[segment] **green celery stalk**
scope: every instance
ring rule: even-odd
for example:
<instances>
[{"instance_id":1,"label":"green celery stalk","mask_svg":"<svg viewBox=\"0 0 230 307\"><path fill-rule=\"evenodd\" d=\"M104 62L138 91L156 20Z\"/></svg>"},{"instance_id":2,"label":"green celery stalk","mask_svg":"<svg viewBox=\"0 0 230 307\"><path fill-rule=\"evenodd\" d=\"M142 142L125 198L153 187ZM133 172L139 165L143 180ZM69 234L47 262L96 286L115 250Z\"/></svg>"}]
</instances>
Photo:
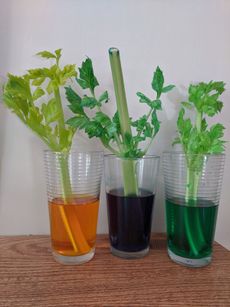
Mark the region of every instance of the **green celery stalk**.
<instances>
[{"instance_id":1,"label":"green celery stalk","mask_svg":"<svg viewBox=\"0 0 230 307\"><path fill-rule=\"evenodd\" d=\"M117 106L118 111L122 137L123 141L123 147L124 151L128 150L129 145L127 140L132 139L132 133L131 129L128 109L125 90L120 58L119 50L116 48L110 48L109 51L110 62L112 73L115 93ZM138 195L138 188L137 179L135 171L135 160L129 159L128 158L123 160L122 165L123 176L124 184L124 193L127 197L127 195Z\"/></svg>"},{"instance_id":2,"label":"green celery stalk","mask_svg":"<svg viewBox=\"0 0 230 307\"><path fill-rule=\"evenodd\" d=\"M63 199L66 204L67 202L67 198L72 195L72 191L69 173L68 167L68 163L67 156L68 158L67 154L66 157L59 157L59 161L61 173L62 187L63 195ZM54 88L54 94L57 106L59 110L59 116L58 120L59 134L61 135L60 131L65 130L65 123L64 114L62 106L59 88L58 86Z\"/></svg>"},{"instance_id":3,"label":"green celery stalk","mask_svg":"<svg viewBox=\"0 0 230 307\"><path fill-rule=\"evenodd\" d=\"M48 51L43 51L37 54L44 58L56 60L56 64L48 68L41 68L28 70L27 74L22 76L15 76L11 74L8 75L8 80L4 86L3 91L3 98L4 104L16 114L22 121L26 125L45 142L48 147L54 152L66 153L66 155L59 158L60 172L62 187L62 196L65 204L68 204L68 199L72 194L71 182L68 165L68 154L72 144L73 135L75 130L70 130L66 128L62 104L59 87L63 86L70 78L76 76L75 65L66 65L62 70L58 63L61 56L61 48L52 53ZM78 229L81 239L81 245L74 236L66 214L66 210L61 206L59 207L64 226L75 251L79 251L82 245L84 247L88 245L79 225ZM55 96L46 103L42 103L42 105L36 104L37 100L46 93L49 95L53 94ZM48 86L43 83L48 79L49 81ZM55 129L53 124L56 124Z\"/></svg>"},{"instance_id":4,"label":"green celery stalk","mask_svg":"<svg viewBox=\"0 0 230 307\"><path fill-rule=\"evenodd\" d=\"M197 197L200 178L203 161L202 155L191 155L187 154L187 176L186 181L187 179L186 186L186 201L190 206L189 202L192 202L196 207L197 203ZM192 224L186 212L185 221L185 225L188 238L189 238L190 246L194 254L197 255L199 254L199 251L205 242L205 240L198 213L195 217L195 221L192 221ZM201 132L202 114L201 112L196 112L196 122L195 126L199 134ZM195 223L197 230L196 234L198 234L199 238L194 237L193 233L193 223Z\"/></svg>"},{"instance_id":5,"label":"green celery stalk","mask_svg":"<svg viewBox=\"0 0 230 307\"><path fill-rule=\"evenodd\" d=\"M186 201L192 200L195 201L197 200L198 189L201 172L200 173L201 166L203 161L203 157L201 155L197 155L190 157L190 155L186 153L187 159L187 172L186 193ZM196 123L195 125L198 133L202 132L201 131L202 117L202 113L200 112L196 112Z\"/></svg>"},{"instance_id":6,"label":"green celery stalk","mask_svg":"<svg viewBox=\"0 0 230 307\"><path fill-rule=\"evenodd\" d=\"M65 204L68 204L68 198L73 196L72 195L72 190L69 171L68 164L68 155L69 149L65 156L63 156L59 157L59 161L61 174L62 189L62 193L63 199ZM59 88L58 86L54 88L54 94L57 106L59 110L59 116L58 121L59 133L60 137L63 134L60 132L65 130L65 123L64 114L62 106ZM78 246L76 238L74 238L67 216L66 215L65 208L60 206L61 215L67 232L72 245L75 251L78 252L81 247ZM87 242L81 229L80 223L78 229L79 235L79 237L81 237L83 241L83 246L87 248L88 249L89 247ZM77 221L78 223L78 218L77 216L75 222ZM61 141L61 137L60 138L60 143Z\"/></svg>"}]
</instances>

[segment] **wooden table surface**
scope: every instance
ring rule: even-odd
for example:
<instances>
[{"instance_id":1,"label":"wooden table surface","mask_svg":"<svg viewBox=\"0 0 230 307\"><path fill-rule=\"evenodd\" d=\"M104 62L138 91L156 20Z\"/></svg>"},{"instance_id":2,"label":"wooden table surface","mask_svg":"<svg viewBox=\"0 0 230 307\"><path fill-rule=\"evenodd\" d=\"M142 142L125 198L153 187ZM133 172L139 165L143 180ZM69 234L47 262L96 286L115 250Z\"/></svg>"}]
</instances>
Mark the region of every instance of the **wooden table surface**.
<instances>
[{"instance_id":1,"label":"wooden table surface","mask_svg":"<svg viewBox=\"0 0 230 307\"><path fill-rule=\"evenodd\" d=\"M96 254L93 260L80 266L64 266L57 263L53 260L48 236L26 236L0 237L0 306L18 306L22 307L33 306L144 306L230 306L230 252L215 242L213 262L209 266L198 269L187 268L176 264L169 260L166 251L166 243L164 235L155 235L152 240L150 254L143 259L135 260L124 260L111 255L107 235L98 236Z\"/></svg>"}]
</instances>

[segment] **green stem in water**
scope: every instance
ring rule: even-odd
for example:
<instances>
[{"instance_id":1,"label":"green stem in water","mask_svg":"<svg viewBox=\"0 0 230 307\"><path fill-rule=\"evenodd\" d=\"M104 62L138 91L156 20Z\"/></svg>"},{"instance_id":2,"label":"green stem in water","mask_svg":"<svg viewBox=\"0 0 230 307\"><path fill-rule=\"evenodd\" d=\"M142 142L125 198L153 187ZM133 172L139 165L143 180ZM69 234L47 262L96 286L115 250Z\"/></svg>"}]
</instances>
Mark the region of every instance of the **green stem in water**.
<instances>
[{"instance_id":1,"label":"green stem in water","mask_svg":"<svg viewBox=\"0 0 230 307\"><path fill-rule=\"evenodd\" d=\"M59 157L59 161L61 173L62 189L64 203L68 203L68 197L69 199L72 195L72 191L70 178L68 166L68 153L66 153L66 156L62 155Z\"/></svg>"},{"instance_id":2,"label":"green stem in water","mask_svg":"<svg viewBox=\"0 0 230 307\"><path fill-rule=\"evenodd\" d=\"M186 193L186 201L189 201L191 198L195 203L197 199L197 197L198 189L200 177L200 171L199 165L200 167L202 166L201 159L204 159L199 155L195 155L190 157L189 154L185 154L188 156L186 157L187 163L187 172ZM204 115L200 112L197 112L196 119L196 128L198 132L201 132L202 119L202 115Z\"/></svg>"},{"instance_id":3,"label":"green stem in water","mask_svg":"<svg viewBox=\"0 0 230 307\"><path fill-rule=\"evenodd\" d=\"M135 160L129 159L123 159L122 163L122 167L124 186L124 190L125 196L131 195L133 196L137 196L138 194L138 189L136 173L135 168Z\"/></svg>"},{"instance_id":4,"label":"green stem in water","mask_svg":"<svg viewBox=\"0 0 230 307\"><path fill-rule=\"evenodd\" d=\"M197 206L197 197L200 178L203 161L203 157L199 155L192 155L186 154L187 169L186 186L186 193L185 200L188 206ZM198 255L200 250L205 243L205 240L198 212L193 221L190 221L190 217L188 215L187 211L185 211L185 224L187 236L188 242L189 240L190 247L194 255ZM202 113L197 112L196 123L196 127L198 132L202 131L201 130L202 120ZM195 234L200 238L194 237L193 233L194 226L196 230Z\"/></svg>"},{"instance_id":5,"label":"green stem in water","mask_svg":"<svg viewBox=\"0 0 230 307\"><path fill-rule=\"evenodd\" d=\"M109 50L110 62L112 73L115 93L120 124L121 129L121 133L123 141L124 150L128 152L129 145L127 141L128 139L132 139L132 133L131 129L128 109L126 97L123 77L120 59L119 50L116 48L110 48ZM134 161L128 159L123 161L122 167L124 184L124 192L125 196L130 195L138 195L138 187L135 169Z\"/></svg>"},{"instance_id":6,"label":"green stem in water","mask_svg":"<svg viewBox=\"0 0 230 307\"><path fill-rule=\"evenodd\" d=\"M62 185L63 197L64 202L67 203L67 198L72 195L72 192L70 179L68 167L68 156L67 154L65 158L64 156L59 157L59 159L61 174ZM61 101L60 92L58 87L55 87L54 90L55 99L59 110L59 115L58 124L60 139L62 135L62 131L65 130L65 125L64 114Z\"/></svg>"},{"instance_id":7,"label":"green stem in water","mask_svg":"<svg viewBox=\"0 0 230 307\"><path fill-rule=\"evenodd\" d=\"M68 152L65 153L67 154L61 154L58 159L59 159L60 169L61 173L62 189L62 194L63 200L65 204L68 204L68 199L73 196L72 195L72 191L68 164ZM82 247L89 249L88 243L87 242L82 231L79 223L77 218L76 216L76 221L79 225L78 229L79 233L79 237L83 238L80 246L73 234L66 212L64 207L60 206L60 212L63 222L71 243L75 252L78 252ZM65 125L64 114L62 107L61 99L59 89L57 86L54 90L54 93L58 109L59 109L59 116L58 125L60 138L61 140L62 135L62 131L66 130L65 129Z\"/></svg>"}]
</instances>

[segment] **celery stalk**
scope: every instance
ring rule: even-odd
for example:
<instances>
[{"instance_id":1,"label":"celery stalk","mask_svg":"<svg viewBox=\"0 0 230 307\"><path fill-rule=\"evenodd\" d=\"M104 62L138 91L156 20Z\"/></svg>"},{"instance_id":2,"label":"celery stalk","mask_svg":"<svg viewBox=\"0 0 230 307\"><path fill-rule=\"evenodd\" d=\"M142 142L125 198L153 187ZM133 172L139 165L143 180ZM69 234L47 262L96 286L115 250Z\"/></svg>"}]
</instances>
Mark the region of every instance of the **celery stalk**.
<instances>
[{"instance_id":1,"label":"celery stalk","mask_svg":"<svg viewBox=\"0 0 230 307\"><path fill-rule=\"evenodd\" d=\"M116 48L110 48L109 51L110 62L112 73L115 93L117 106L118 111L122 137L123 141L123 148L125 152L128 148L128 140L132 139L132 133L131 129L128 109L125 90L123 77L120 59L119 50ZM138 187L136 175L135 170L135 161L128 159L124 159L122 168L123 173L124 187L124 193L127 197L127 195L138 195Z\"/></svg>"},{"instance_id":2,"label":"celery stalk","mask_svg":"<svg viewBox=\"0 0 230 307\"><path fill-rule=\"evenodd\" d=\"M199 155L191 156L187 153L186 163L187 161L187 167L186 190L186 194L185 199L188 205L192 205L197 206L197 197L200 178L203 161L203 157ZM203 246L205 240L198 213L195 217L195 221L190 221L187 211L185 211L185 225L187 234L190 244L191 250L192 248L194 255L199 255L200 245ZM201 132L202 114L203 113L197 112L196 121L196 127L198 132ZM192 232L193 228L193 223L196 223L197 230L196 234L199 234L199 240L195 237L194 237ZM189 204L190 201L193 204Z\"/></svg>"},{"instance_id":3,"label":"celery stalk","mask_svg":"<svg viewBox=\"0 0 230 307\"><path fill-rule=\"evenodd\" d=\"M72 191L70 178L68 166L68 153L63 157L64 156L59 157L59 161L61 173L62 189L63 199L65 204L69 203L68 202L68 198L73 196L72 195ZM75 251L76 253L79 249L77 242L74 237L67 217L64 209L61 205L60 207L60 211L62 219L70 240ZM58 122L59 130L59 135L61 131L61 130L65 129L65 125L64 114L62 107L60 94L58 86L54 89L54 93L57 105L59 109L59 118ZM88 244L84 237L84 235L82 231L79 235L80 236L84 239L84 243L87 247L89 245ZM81 227L79 227L79 231L81 231Z\"/></svg>"}]
</instances>

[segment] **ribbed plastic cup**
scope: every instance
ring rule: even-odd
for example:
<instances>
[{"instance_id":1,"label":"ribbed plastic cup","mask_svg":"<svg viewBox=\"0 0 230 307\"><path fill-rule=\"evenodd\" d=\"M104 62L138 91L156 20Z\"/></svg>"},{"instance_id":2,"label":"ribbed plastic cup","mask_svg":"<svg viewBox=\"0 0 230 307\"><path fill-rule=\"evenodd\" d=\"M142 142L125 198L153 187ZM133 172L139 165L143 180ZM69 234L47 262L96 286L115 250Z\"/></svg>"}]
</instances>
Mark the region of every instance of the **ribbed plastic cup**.
<instances>
[{"instance_id":1,"label":"ribbed plastic cup","mask_svg":"<svg viewBox=\"0 0 230 307\"><path fill-rule=\"evenodd\" d=\"M112 254L119 257L129 259L141 258L148 254L149 248L154 201L155 197L159 162L159 157L149 155L136 159L125 159L117 157L113 155L106 155L104 160L105 162L105 183L107 200L107 204L109 231L109 235Z\"/></svg>"},{"instance_id":2,"label":"ribbed plastic cup","mask_svg":"<svg viewBox=\"0 0 230 307\"><path fill-rule=\"evenodd\" d=\"M215 231L224 168L224 162L225 158L224 154L212 155L188 155L178 152L165 152L163 155L163 164L165 188L167 233L168 253L170 258L176 262L187 266L196 267L204 266L210 263L212 258L212 248Z\"/></svg>"},{"instance_id":3,"label":"ribbed plastic cup","mask_svg":"<svg viewBox=\"0 0 230 307\"><path fill-rule=\"evenodd\" d=\"M72 151L69 153L62 153L49 151L45 151L44 155L49 211L51 240L53 253L55 260L63 264L80 264L88 261L93 258L95 251L95 245L99 202L101 178L103 166L103 152L78 152Z\"/></svg>"}]
</instances>

